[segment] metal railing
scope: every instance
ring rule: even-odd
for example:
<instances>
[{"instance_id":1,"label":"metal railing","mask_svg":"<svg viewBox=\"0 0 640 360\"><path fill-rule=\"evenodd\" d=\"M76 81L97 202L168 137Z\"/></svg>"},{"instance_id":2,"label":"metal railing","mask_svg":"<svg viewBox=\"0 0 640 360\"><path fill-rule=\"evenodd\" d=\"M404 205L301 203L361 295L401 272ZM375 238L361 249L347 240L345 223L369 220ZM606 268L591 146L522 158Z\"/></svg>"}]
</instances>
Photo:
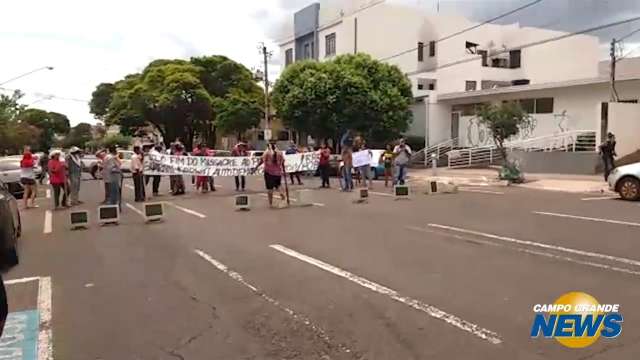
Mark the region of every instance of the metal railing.
<instances>
[{"instance_id":1,"label":"metal railing","mask_svg":"<svg viewBox=\"0 0 640 360\"><path fill-rule=\"evenodd\" d=\"M535 151L543 151L547 152L552 151L596 151L596 132L591 130L574 130L570 131L533 138L521 140L512 141L505 143L505 148L512 150Z\"/></svg>"},{"instance_id":2,"label":"metal railing","mask_svg":"<svg viewBox=\"0 0 640 360\"><path fill-rule=\"evenodd\" d=\"M420 150L414 153L412 157L411 162L415 164L420 163L424 165L425 167L429 166L433 154L435 154L438 160L442 158L450 151L455 149L458 145L458 138L454 138L445 141Z\"/></svg>"},{"instance_id":3,"label":"metal railing","mask_svg":"<svg viewBox=\"0 0 640 360\"><path fill-rule=\"evenodd\" d=\"M458 168L469 167L486 166L501 163L502 159L502 156L495 146L486 146L482 147L454 150L448 152L448 168Z\"/></svg>"}]
</instances>

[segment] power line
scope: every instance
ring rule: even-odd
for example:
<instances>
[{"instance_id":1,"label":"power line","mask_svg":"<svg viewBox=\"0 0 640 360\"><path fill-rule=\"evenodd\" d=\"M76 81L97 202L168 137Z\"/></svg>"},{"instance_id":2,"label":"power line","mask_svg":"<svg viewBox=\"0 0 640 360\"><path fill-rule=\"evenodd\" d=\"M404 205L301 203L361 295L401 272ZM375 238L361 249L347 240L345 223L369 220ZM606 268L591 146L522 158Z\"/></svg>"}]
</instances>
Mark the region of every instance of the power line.
<instances>
[{"instance_id":1,"label":"power line","mask_svg":"<svg viewBox=\"0 0 640 360\"><path fill-rule=\"evenodd\" d=\"M567 38L600 30L640 20L640 16L632 18L585 29L577 32L569 33L554 37L522 45L516 46L510 49L505 49L497 52L492 56L503 54L515 49L524 49ZM470 58L464 59L441 65L428 69L421 69L406 73L406 75L414 75L419 73L435 71L436 70L478 60L482 56L475 56Z\"/></svg>"},{"instance_id":2,"label":"power line","mask_svg":"<svg viewBox=\"0 0 640 360\"><path fill-rule=\"evenodd\" d=\"M638 50L640 50L640 46L638 46L629 51L625 54L621 56L621 57L617 59L618 62L625 59L626 58L633 53Z\"/></svg>"},{"instance_id":3,"label":"power line","mask_svg":"<svg viewBox=\"0 0 640 360\"><path fill-rule=\"evenodd\" d=\"M640 32L640 28L638 28L630 33L618 39L616 39L617 42L621 42L639 32Z\"/></svg>"},{"instance_id":4,"label":"power line","mask_svg":"<svg viewBox=\"0 0 640 360\"><path fill-rule=\"evenodd\" d=\"M57 96L49 94L45 94L40 92L23 92L22 90L16 89L12 89L8 88L0 87L0 90L11 92L20 91L21 93L28 94L32 94L36 96L39 96L48 100L54 99L59 100L70 101L88 103L90 102L87 100Z\"/></svg>"},{"instance_id":5,"label":"power line","mask_svg":"<svg viewBox=\"0 0 640 360\"><path fill-rule=\"evenodd\" d=\"M438 43L449 39L467 32L488 24L500 19L508 16L525 9L535 5L545 0L536 0L522 6L502 14L495 17L461 30L452 34L443 37L435 41L434 43ZM387 57L380 59L380 61L386 61L412 52L418 50L419 47L415 47Z\"/></svg>"}]
</instances>

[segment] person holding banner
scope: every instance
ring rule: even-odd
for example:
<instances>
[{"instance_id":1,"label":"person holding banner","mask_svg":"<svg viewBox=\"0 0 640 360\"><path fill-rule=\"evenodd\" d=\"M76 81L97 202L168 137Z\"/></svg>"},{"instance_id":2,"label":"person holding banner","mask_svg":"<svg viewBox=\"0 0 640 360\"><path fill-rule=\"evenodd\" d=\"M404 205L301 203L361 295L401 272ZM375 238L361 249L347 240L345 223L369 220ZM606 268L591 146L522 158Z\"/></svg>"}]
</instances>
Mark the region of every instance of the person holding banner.
<instances>
[{"instance_id":1,"label":"person holding banner","mask_svg":"<svg viewBox=\"0 0 640 360\"><path fill-rule=\"evenodd\" d=\"M359 174L363 182L363 187L370 188L374 185L370 174L371 160L373 153L367 148L365 140L361 137L358 137L355 142L357 151L353 155L353 166L357 168ZM367 180L369 180L369 187L367 184Z\"/></svg>"},{"instance_id":2,"label":"person holding banner","mask_svg":"<svg viewBox=\"0 0 640 360\"><path fill-rule=\"evenodd\" d=\"M249 156L247 149L247 144L241 141L235 145L232 151L231 155L235 157L245 157ZM246 178L243 174L239 176L235 176L235 182L236 192L245 191Z\"/></svg>"},{"instance_id":3,"label":"person holding banner","mask_svg":"<svg viewBox=\"0 0 640 360\"><path fill-rule=\"evenodd\" d=\"M264 153L260 161L254 170L255 172L260 165L264 164L264 172L265 186L268 192L268 201L271 208L273 207L273 191L277 190L280 194L282 200L285 200L285 195L281 189L281 180L283 176L284 155L277 149L275 140L270 140L267 150Z\"/></svg>"},{"instance_id":4,"label":"person holding banner","mask_svg":"<svg viewBox=\"0 0 640 360\"><path fill-rule=\"evenodd\" d=\"M185 187L183 175L170 175L170 179L171 185L172 195L185 195ZM184 148L182 144L177 140L173 145L173 155L181 156L184 155Z\"/></svg>"},{"instance_id":5,"label":"person holding banner","mask_svg":"<svg viewBox=\"0 0 640 360\"><path fill-rule=\"evenodd\" d=\"M142 151L140 146L134 146L133 150L134 154L131 158L131 170L134 186L134 196L135 202L144 202L146 197L145 194L145 190L143 172L143 158Z\"/></svg>"},{"instance_id":6,"label":"person holding banner","mask_svg":"<svg viewBox=\"0 0 640 360\"><path fill-rule=\"evenodd\" d=\"M300 153L296 145L292 140L289 146L289 147L285 152L286 155L288 155ZM300 177L300 172L292 172L288 175L290 175L291 185L294 185L294 176L296 177L298 184L299 185L303 185L303 184Z\"/></svg>"},{"instance_id":7,"label":"person holding banner","mask_svg":"<svg viewBox=\"0 0 640 360\"><path fill-rule=\"evenodd\" d=\"M328 146L326 142L323 142L320 151L319 170L322 181L321 188L330 188L329 177L330 163L330 159L331 151Z\"/></svg>"}]
</instances>

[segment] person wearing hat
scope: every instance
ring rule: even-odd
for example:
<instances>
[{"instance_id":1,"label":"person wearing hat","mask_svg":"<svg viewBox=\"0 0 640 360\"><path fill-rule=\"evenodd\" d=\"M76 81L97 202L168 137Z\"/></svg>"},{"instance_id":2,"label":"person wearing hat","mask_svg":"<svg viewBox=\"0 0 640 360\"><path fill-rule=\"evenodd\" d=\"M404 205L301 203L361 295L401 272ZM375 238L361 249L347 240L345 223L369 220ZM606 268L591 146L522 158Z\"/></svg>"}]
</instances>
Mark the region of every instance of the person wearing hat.
<instances>
[{"instance_id":1,"label":"person wearing hat","mask_svg":"<svg viewBox=\"0 0 640 360\"><path fill-rule=\"evenodd\" d=\"M80 190L82 169L81 155L81 151L78 147L74 146L69 149L70 156L68 162L67 160L67 165L69 177L69 187L71 206L82 204L82 203L79 199L79 194Z\"/></svg>"},{"instance_id":2,"label":"person wearing hat","mask_svg":"<svg viewBox=\"0 0 640 360\"><path fill-rule=\"evenodd\" d=\"M66 180L66 174L65 163L60 158L61 153L60 150L52 150L50 154L50 159L48 163L49 181L53 190L54 210L60 209L60 206L67 207L67 196L65 188ZM62 202L60 202L60 195L62 192Z\"/></svg>"}]
</instances>

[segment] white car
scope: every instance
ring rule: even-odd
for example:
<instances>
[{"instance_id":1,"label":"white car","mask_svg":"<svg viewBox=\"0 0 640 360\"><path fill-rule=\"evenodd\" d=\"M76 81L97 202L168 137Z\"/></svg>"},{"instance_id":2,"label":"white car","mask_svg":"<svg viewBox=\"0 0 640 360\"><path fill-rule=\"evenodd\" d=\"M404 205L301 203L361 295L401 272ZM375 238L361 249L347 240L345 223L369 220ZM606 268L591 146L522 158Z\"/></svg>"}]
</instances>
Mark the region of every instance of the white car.
<instances>
[{"instance_id":1,"label":"white car","mask_svg":"<svg viewBox=\"0 0 640 360\"><path fill-rule=\"evenodd\" d=\"M622 199L627 200L640 200L640 162L618 167L613 170L609 176L608 181L609 187L611 190L619 193Z\"/></svg>"}]
</instances>

